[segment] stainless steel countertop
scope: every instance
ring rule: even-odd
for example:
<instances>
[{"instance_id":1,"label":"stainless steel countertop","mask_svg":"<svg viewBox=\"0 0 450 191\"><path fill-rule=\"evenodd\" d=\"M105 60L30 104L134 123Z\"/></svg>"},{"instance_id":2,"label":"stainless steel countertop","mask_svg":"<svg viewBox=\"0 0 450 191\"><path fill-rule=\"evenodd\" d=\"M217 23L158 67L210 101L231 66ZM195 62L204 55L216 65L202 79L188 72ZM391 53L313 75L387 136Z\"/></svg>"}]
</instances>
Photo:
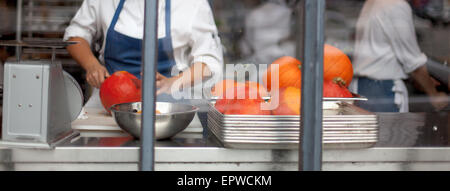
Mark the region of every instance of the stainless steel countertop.
<instances>
[{"instance_id":1,"label":"stainless steel countertop","mask_svg":"<svg viewBox=\"0 0 450 191\"><path fill-rule=\"evenodd\" d=\"M380 138L374 148L364 149L324 150L323 155L323 170L450 170L450 146L449 142L450 134L449 113L411 113L399 114L379 113L380 127ZM133 139L125 133L119 131L112 130L108 131L81 131L81 137L58 147L53 150L43 150L0 148L0 170L136 170L139 158L139 141ZM171 139L163 141L157 141L155 151L156 170L297 170L298 150L248 150L223 148L214 136L204 135L200 132L189 130L193 128L200 129L194 121L194 125Z\"/></svg>"}]
</instances>

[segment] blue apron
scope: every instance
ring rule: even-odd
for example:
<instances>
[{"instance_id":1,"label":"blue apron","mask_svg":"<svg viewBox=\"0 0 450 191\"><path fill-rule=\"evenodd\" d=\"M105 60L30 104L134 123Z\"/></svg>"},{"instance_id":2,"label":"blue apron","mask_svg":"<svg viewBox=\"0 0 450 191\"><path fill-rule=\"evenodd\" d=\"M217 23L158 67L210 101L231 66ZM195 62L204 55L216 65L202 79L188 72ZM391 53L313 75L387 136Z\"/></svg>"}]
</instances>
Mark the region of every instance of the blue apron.
<instances>
[{"instance_id":1,"label":"blue apron","mask_svg":"<svg viewBox=\"0 0 450 191\"><path fill-rule=\"evenodd\" d=\"M106 40L104 58L105 56L105 64L108 71L111 74L118 71L127 71L139 78L141 78L142 48L142 40L130 37L122 34L114 30L125 2L125 0L121 0L116 10L113 18L108 30ZM158 72L167 77L171 77L171 70L175 63L173 52L171 30L171 0L166 0L165 15L165 25L166 37L158 40L158 64L157 66Z\"/></svg>"},{"instance_id":2,"label":"blue apron","mask_svg":"<svg viewBox=\"0 0 450 191\"><path fill-rule=\"evenodd\" d=\"M399 112L399 107L395 103L395 94L392 90L394 85L394 80L374 80L369 78L363 77L358 77L358 94L368 98L368 101L364 101L356 102L355 105L369 111L376 112Z\"/></svg>"}]
</instances>

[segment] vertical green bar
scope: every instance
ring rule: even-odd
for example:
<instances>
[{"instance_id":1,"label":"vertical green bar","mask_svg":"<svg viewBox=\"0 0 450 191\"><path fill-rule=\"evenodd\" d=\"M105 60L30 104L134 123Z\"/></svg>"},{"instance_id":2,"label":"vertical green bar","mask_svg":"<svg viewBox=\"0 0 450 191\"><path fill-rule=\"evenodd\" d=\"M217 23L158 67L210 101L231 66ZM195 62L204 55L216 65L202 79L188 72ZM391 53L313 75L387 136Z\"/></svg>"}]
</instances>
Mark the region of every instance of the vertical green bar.
<instances>
[{"instance_id":1,"label":"vertical green bar","mask_svg":"<svg viewBox=\"0 0 450 191\"><path fill-rule=\"evenodd\" d=\"M323 63L324 41L324 26L325 0L305 0L304 3L303 16L304 22L302 27L303 29L303 52L300 53L302 62L302 70L301 123L299 154L299 170L306 171L320 171L322 167L322 115L323 83ZM298 45L301 46L300 42Z\"/></svg>"},{"instance_id":2,"label":"vertical green bar","mask_svg":"<svg viewBox=\"0 0 450 191\"><path fill-rule=\"evenodd\" d=\"M142 116L142 122L140 158L140 171L154 171L154 161L155 127L155 117L156 85L156 77L157 66L158 38L157 34L158 18L158 0L145 0L144 40L143 41L143 57L142 71L143 71L142 107L143 111Z\"/></svg>"}]
</instances>

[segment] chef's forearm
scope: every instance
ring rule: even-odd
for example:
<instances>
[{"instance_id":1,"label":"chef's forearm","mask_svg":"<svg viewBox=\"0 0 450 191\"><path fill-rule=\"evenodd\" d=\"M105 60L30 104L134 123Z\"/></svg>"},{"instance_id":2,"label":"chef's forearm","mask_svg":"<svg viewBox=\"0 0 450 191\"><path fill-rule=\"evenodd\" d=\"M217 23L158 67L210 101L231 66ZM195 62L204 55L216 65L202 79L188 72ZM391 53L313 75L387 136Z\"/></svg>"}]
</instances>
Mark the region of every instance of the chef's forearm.
<instances>
[{"instance_id":1,"label":"chef's forearm","mask_svg":"<svg viewBox=\"0 0 450 191\"><path fill-rule=\"evenodd\" d=\"M427 95L432 96L437 94L438 92L435 87L434 83L430 76L426 67L424 66L419 67L419 68L412 72L412 76L424 90Z\"/></svg>"},{"instance_id":2,"label":"chef's forearm","mask_svg":"<svg viewBox=\"0 0 450 191\"><path fill-rule=\"evenodd\" d=\"M93 66L91 65L99 64L98 60L94 55L91 49L89 44L85 39L78 37L73 37L68 40L70 41L75 41L79 43L75 45L68 46L67 49L72 58L86 70Z\"/></svg>"}]
</instances>

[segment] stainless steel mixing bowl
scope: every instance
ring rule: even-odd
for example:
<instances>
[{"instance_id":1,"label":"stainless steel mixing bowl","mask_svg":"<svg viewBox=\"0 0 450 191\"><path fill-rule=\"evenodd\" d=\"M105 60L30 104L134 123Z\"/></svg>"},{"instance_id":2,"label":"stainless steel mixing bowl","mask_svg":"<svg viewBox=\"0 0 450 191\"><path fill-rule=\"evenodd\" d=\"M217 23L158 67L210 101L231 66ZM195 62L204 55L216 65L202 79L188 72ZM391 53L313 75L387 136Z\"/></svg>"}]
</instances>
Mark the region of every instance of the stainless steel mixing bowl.
<instances>
[{"instance_id":1,"label":"stainless steel mixing bowl","mask_svg":"<svg viewBox=\"0 0 450 191\"><path fill-rule=\"evenodd\" d=\"M156 114L155 129L155 137L157 140L166 139L171 137L182 131L190 124L198 110L196 106L182 104L163 102L156 102L156 109L162 113L160 114ZM128 103L113 105L111 108L111 112L115 120L119 127L133 136L140 139L141 129L141 114L137 111L142 111L141 106L141 102L135 102L133 103Z\"/></svg>"}]
</instances>

